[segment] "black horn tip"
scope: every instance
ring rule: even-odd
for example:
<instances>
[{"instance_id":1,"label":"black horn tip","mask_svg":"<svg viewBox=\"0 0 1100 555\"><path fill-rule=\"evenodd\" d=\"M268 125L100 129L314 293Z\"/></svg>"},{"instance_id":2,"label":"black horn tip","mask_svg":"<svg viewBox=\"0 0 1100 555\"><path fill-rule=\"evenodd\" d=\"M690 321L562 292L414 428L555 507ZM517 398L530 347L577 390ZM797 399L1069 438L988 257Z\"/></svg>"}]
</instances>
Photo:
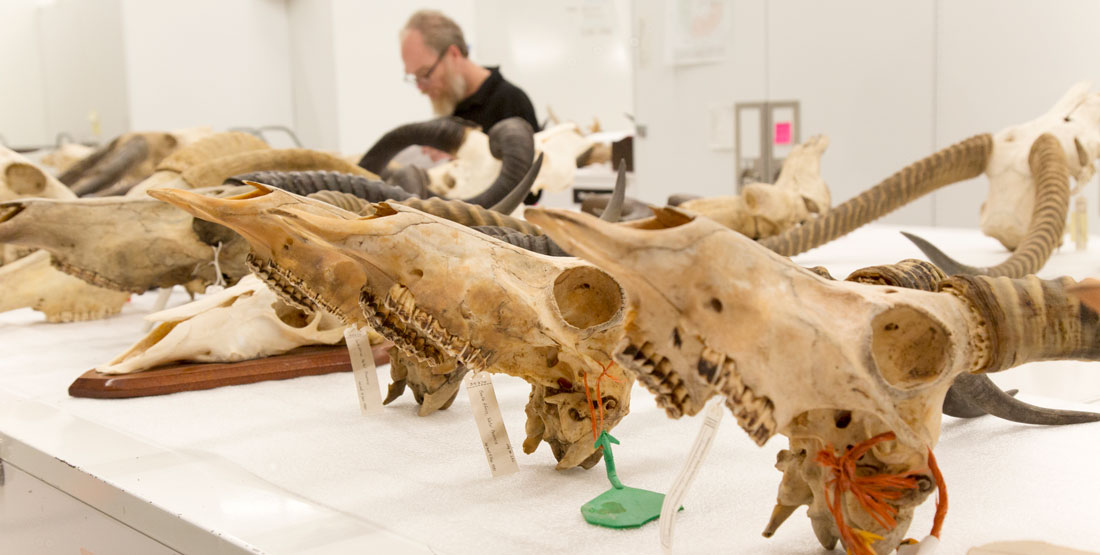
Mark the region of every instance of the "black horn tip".
<instances>
[{"instance_id":1,"label":"black horn tip","mask_svg":"<svg viewBox=\"0 0 1100 555\"><path fill-rule=\"evenodd\" d=\"M917 246L933 264L937 266L947 275L983 275L986 273L985 269L969 266L958 262L948 256L937 247L928 241L916 235L903 231L900 233Z\"/></svg>"},{"instance_id":2,"label":"black horn tip","mask_svg":"<svg viewBox=\"0 0 1100 555\"><path fill-rule=\"evenodd\" d=\"M1053 409L1032 405L1016 399L1008 392L1003 391L995 385L988 376L964 373L957 378L951 389L963 397L972 408L1003 419L1018 423L1055 426L1095 422L1100 421L1100 414L1082 411ZM945 400L945 414L947 409Z\"/></svg>"}]
</instances>

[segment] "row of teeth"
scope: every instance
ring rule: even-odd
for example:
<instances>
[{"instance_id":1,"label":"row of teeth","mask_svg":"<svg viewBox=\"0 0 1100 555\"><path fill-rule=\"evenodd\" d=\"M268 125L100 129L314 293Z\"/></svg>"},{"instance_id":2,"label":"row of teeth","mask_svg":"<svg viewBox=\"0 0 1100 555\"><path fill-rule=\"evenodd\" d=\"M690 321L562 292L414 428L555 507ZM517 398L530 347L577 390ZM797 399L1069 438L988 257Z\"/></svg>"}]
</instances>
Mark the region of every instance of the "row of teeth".
<instances>
[{"instance_id":1,"label":"row of teeth","mask_svg":"<svg viewBox=\"0 0 1100 555\"><path fill-rule=\"evenodd\" d=\"M145 288L130 288L97 273L93 271L80 268L59 260L55 257L51 255L50 260L51 265L56 269L62 272L76 277L89 284L111 290L139 294L144 293Z\"/></svg>"},{"instance_id":2,"label":"row of teeth","mask_svg":"<svg viewBox=\"0 0 1100 555\"><path fill-rule=\"evenodd\" d=\"M410 326L414 328L438 346L448 355L457 359L474 372L484 371L488 369L493 352L474 347L469 341L449 332L437 319L417 306L414 298L408 288L400 284L393 284L383 304L384 308Z\"/></svg>"},{"instance_id":3,"label":"row of teeth","mask_svg":"<svg viewBox=\"0 0 1100 555\"><path fill-rule=\"evenodd\" d=\"M315 293L300 279L271 260L261 261L250 252L246 260L249 269L270 287L281 300L294 307L310 313L322 310L332 314L348 325L352 322L340 309L321 296Z\"/></svg>"},{"instance_id":4,"label":"row of teeth","mask_svg":"<svg viewBox=\"0 0 1100 555\"><path fill-rule=\"evenodd\" d=\"M709 380L726 398L725 404L735 417L739 425L761 447L775 433L777 427L774 416L774 404L765 396L758 396L752 389L745 385L734 360L722 353L704 345L698 365L699 372L705 377L709 374Z\"/></svg>"},{"instance_id":5,"label":"row of teeth","mask_svg":"<svg viewBox=\"0 0 1100 555\"><path fill-rule=\"evenodd\" d=\"M444 362L444 354L434 345L428 342L424 335L415 330L407 327L404 320L380 303L368 290L364 289L361 293L359 303L362 309L368 325L385 338L393 342L400 350L420 363L433 368Z\"/></svg>"},{"instance_id":6,"label":"row of teeth","mask_svg":"<svg viewBox=\"0 0 1100 555\"><path fill-rule=\"evenodd\" d=\"M688 396L686 387L679 376L672 369L670 361L657 353L652 343L646 342L640 347L631 343L620 353L616 357L621 365L634 371L639 377L639 381L652 393L656 395L656 402L658 406L665 409L667 415L673 418L679 418L683 413L684 403Z\"/></svg>"}]
</instances>

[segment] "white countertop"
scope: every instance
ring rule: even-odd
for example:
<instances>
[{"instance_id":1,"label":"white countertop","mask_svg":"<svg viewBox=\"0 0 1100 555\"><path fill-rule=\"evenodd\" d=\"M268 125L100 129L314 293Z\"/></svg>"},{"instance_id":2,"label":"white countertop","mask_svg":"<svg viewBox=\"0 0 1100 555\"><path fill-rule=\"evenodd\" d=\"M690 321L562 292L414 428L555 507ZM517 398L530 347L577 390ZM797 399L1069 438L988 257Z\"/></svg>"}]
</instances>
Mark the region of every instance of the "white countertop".
<instances>
[{"instance_id":1,"label":"white countertop","mask_svg":"<svg viewBox=\"0 0 1100 555\"><path fill-rule=\"evenodd\" d=\"M360 416L351 374L344 373L129 400L69 398L66 387L81 373L121 352L141 336L155 293L135 297L116 318L92 323L48 324L29 308L0 315L0 457L179 551L202 553L328 553L339 552L432 553L660 553L656 523L633 530L609 530L585 524L579 506L609 488L602 464L590 470L554 471L554 459L544 444L533 456L520 453L529 386L514 377L495 376L497 393L521 470L517 474L491 479L464 392L450 409L420 418L410 392L376 417ZM940 554L962 553L969 547L1000 540L1038 539L1081 549L1100 549L1095 503L1100 497L1100 482L1093 471L1100 454L1100 423L1048 429L985 417L966 421L946 417L936 454L951 497ZM780 473L773 468L776 453L787 441L778 436L760 449L727 417L679 516L675 552L821 553L802 508L770 540L759 536L774 504ZM655 407L652 396L636 386L630 415L611 432L623 442L614 449L620 479L628 485L665 492L677 473L700 425L700 417L671 420ZM995 379L1022 390L1021 399L1049 406L1100 411L1100 380L1100 364L1057 362L1011 370ZM891 227L871 226L795 259L804 266L825 265L838 279L857 268L921 255ZM989 265L1006 256L997 243L973 231L911 228L968 264ZM1041 275L1100 276L1100 238L1092 237L1090 253L1057 253ZM908 535L922 538L930 528L935 504L930 498L918 511ZM169 306L186 300L177 290ZM388 384L388 365L378 370Z\"/></svg>"}]
</instances>

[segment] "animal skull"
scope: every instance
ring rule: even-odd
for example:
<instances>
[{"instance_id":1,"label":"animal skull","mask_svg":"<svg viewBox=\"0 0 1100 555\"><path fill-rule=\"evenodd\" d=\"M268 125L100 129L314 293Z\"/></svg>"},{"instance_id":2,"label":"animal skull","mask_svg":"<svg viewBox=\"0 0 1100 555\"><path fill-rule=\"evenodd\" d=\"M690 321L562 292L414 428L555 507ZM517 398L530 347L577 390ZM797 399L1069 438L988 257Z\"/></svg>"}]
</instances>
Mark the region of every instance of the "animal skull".
<instances>
[{"instance_id":1,"label":"animal skull","mask_svg":"<svg viewBox=\"0 0 1100 555\"><path fill-rule=\"evenodd\" d=\"M0 202L29 197L44 198L76 198L75 194L66 186L48 172L43 170L19 154L0 145Z\"/></svg>"},{"instance_id":2,"label":"animal skull","mask_svg":"<svg viewBox=\"0 0 1100 555\"><path fill-rule=\"evenodd\" d=\"M95 369L101 373L116 374L140 372L167 363L181 361L208 362L231 362L281 354L302 345L332 345L342 342L344 325L333 316L324 312L308 313L284 303L264 283L254 276L245 276L235 286L193 302L146 316L146 320L160 322L143 338L122 354Z\"/></svg>"},{"instance_id":3,"label":"animal skull","mask_svg":"<svg viewBox=\"0 0 1100 555\"><path fill-rule=\"evenodd\" d=\"M681 208L706 216L728 227L755 239L776 235L827 211L830 206L830 194L827 186L820 175L820 160L829 143L828 136L816 135L805 142L794 147L784 163L776 184L753 183L746 185L740 195L692 199L682 203Z\"/></svg>"},{"instance_id":4,"label":"animal skull","mask_svg":"<svg viewBox=\"0 0 1100 555\"><path fill-rule=\"evenodd\" d=\"M150 198L114 197L108 198L60 200L38 199L16 201L0 204L0 242L45 249L51 252L53 266L95 285L113 290L140 293L152 288L183 284L190 292L200 292L217 280L213 264L215 248L220 242L219 267L224 278L231 283L248 273L243 260L248 245L227 229L195 219L184 211Z\"/></svg>"},{"instance_id":5,"label":"animal skull","mask_svg":"<svg viewBox=\"0 0 1100 555\"><path fill-rule=\"evenodd\" d=\"M0 313L26 307L45 313L47 322L71 322L101 319L118 313L129 298L129 293L100 288L57 270L51 266L49 252L39 250L0 268Z\"/></svg>"},{"instance_id":6,"label":"animal skull","mask_svg":"<svg viewBox=\"0 0 1100 555\"><path fill-rule=\"evenodd\" d=\"M1075 85L1046 113L1031 121L1007 128L993 135L994 146L986 171L989 181L989 194L981 209L981 229L985 234L997 239L1009 250L1015 249L1027 231L1035 203L1035 184L1029 164L1029 153L1032 145L1041 134L1050 133L1057 139L1065 151L1071 174L1080 186L1090 180L1094 171L1093 165L1100 154L1100 93L1088 93L1092 83L1083 82Z\"/></svg>"},{"instance_id":7,"label":"animal skull","mask_svg":"<svg viewBox=\"0 0 1100 555\"><path fill-rule=\"evenodd\" d=\"M231 199L211 199L177 191L157 191L150 194L235 229L251 242L257 267L291 294L348 318L357 299L366 322L419 364L431 367L446 365L452 358L469 370L499 372L520 377L533 384L529 413L527 452L533 450L541 439L550 444L561 468L594 465L600 456L593 445L591 416L580 409L599 384L605 428L613 427L629 410L628 394L632 383L617 367L607 370L612 379L600 381L612 348L622 332L622 291L607 274L579 260L536 255L460 226L401 205L379 203L373 216L359 218L326 206L322 211L305 205L311 200L258 186L254 193Z\"/></svg>"},{"instance_id":8,"label":"animal skull","mask_svg":"<svg viewBox=\"0 0 1100 555\"><path fill-rule=\"evenodd\" d=\"M1022 284L1006 278L956 277L940 283L941 293L828 280L711 221L664 207L646 230L610 225L586 215L559 210L531 209L526 215L564 248L604 268L622 284L629 296L624 343L615 358L651 390L671 417L699 412L709 397L721 394L745 431L761 446L776 432L788 436L791 448L781 452L777 466L784 474L768 535L796 508L805 503L819 541L830 550L842 533L830 513L826 493L834 497L826 468L815 461L815 454L833 447L855 446L879 434L893 431L897 440L876 444L858 463L863 472L915 476L914 487L887 503L897 510L897 526L889 530L863 511L852 495L842 494L846 527L868 531L884 537L874 545L878 553L892 552L907 529L913 511L934 488L927 458L939 435L940 407L952 380L962 372L1000 370L1031 359L1096 357L1094 317L1077 308L1050 308L1048 287L1034 279ZM968 291L970 283L992 284L993 300ZM1052 317L1056 312L1063 319L1047 322L1035 317L1036 312ZM1084 334L1086 348L1068 348ZM1017 305L996 301L1011 296ZM997 288L1015 289L1007 296Z\"/></svg>"}]
</instances>

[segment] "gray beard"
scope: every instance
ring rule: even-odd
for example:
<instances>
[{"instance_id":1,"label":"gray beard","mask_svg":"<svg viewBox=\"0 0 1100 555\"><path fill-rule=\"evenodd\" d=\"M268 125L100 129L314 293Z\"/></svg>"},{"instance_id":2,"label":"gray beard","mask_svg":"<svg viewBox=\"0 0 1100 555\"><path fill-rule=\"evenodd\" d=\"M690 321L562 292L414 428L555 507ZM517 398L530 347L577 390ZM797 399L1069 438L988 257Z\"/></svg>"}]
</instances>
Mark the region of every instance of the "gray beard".
<instances>
[{"instance_id":1,"label":"gray beard","mask_svg":"<svg viewBox=\"0 0 1100 555\"><path fill-rule=\"evenodd\" d=\"M457 105L463 98L466 88L466 81L462 75L455 73L451 73L445 77L445 81L446 87L442 95L436 98L431 98L433 113L438 116L447 116L453 114L454 110Z\"/></svg>"}]
</instances>

